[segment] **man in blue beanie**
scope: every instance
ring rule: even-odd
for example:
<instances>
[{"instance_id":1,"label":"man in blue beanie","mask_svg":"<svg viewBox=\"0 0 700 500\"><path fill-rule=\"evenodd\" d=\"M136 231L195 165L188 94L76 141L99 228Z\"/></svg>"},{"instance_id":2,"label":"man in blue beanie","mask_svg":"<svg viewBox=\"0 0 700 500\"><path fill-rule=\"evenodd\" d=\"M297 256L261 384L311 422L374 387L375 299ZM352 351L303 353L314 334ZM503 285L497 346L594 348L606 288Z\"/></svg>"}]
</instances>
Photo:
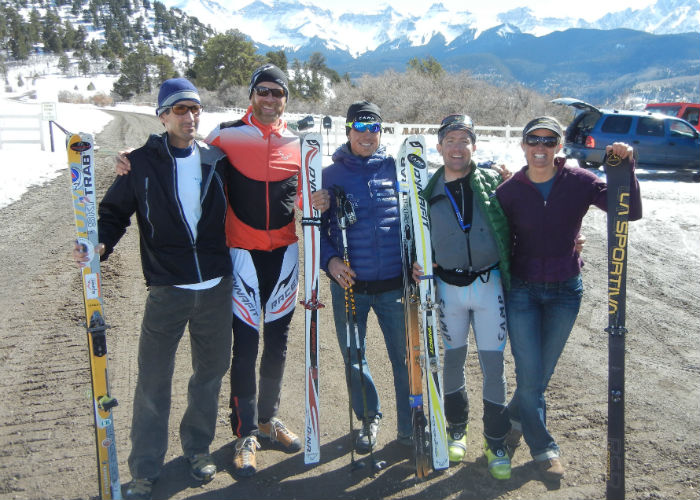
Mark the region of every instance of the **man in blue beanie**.
<instances>
[{"instance_id":1,"label":"man in blue beanie","mask_svg":"<svg viewBox=\"0 0 700 500\"><path fill-rule=\"evenodd\" d=\"M131 215L136 214L139 229L142 269L149 289L139 338L138 367L131 432L132 449L128 461L132 479L126 488L125 498L150 500L154 483L160 474L167 448L171 387L177 347L187 326L191 337L193 373L188 386L188 405L180 425L180 440L192 476L199 481L210 481L216 473L216 466L208 450L215 433L220 384L228 369L232 342L231 330L232 308L232 265L225 239L224 225L227 203L223 187L225 175L230 166L225 154L219 148L195 141L202 106L197 89L185 78L174 78L161 84L156 112L165 128L165 134L151 135L144 146L127 154L133 168L127 175L118 176L100 203L98 227L101 243L95 248L103 260L109 256L129 225ZM78 263L88 258L77 245L73 256Z\"/></svg>"},{"instance_id":2,"label":"man in blue beanie","mask_svg":"<svg viewBox=\"0 0 700 500\"><path fill-rule=\"evenodd\" d=\"M233 295L233 350L231 364L230 423L236 441L233 462L236 477L249 477L257 472L256 452L260 448L259 439L265 439L286 452L295 453L301 449L301 439L278 417L290 325L295 308L298 283L298 245L294 213L296 199L301 193L301 157L298 137L287 129L283 116L289 94L287 75L273 64L265 64L254 71L250 79L249 92L250 105L241 119L219 124L205 139L207 143L220 148L226 153L230 166L226 186L229 205L225 220L227 242L234 271ZM329 209L329 196L320 190L312 195L312 204L322 210ZM186 98L187 89L181 87L158 103L160 108L175 98ZM125 156L118 159L117 171L120 175L130 170ZM258 377L256 371L259 343L262 338L263 346Z\"/></svg>"}]
</instances>

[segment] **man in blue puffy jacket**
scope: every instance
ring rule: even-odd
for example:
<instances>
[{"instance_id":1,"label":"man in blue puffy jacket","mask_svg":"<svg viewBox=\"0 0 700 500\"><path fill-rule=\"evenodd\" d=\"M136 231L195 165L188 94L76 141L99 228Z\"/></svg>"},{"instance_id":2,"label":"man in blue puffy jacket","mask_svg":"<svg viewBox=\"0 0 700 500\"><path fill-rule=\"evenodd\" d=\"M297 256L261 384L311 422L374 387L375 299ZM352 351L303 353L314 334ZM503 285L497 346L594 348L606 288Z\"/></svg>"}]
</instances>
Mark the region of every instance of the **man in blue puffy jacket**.
<instances>
[{"instance_id":1,"label":"man in blue puffy jacket","mask_svg":"<svg viewBox=\"0 0 700 500\"><path fill-rule=\"evenodd\" d=\"M331 208L336 206L334 187L342 188L354 210L357 222L346 228L349 256L349 266L343 262L343 243L335 210L329 210L323 215L321 246L321 266L329 275L336 332L345 363L351 362L352 406L356 416L364 423L354 443L358 452L367 453L375 445L382 414L379 398L365 355L367 319L371 308L375 311L383 335L393 372L397 411L397 439L401 444L411 445L412 430L405 348L404 310L401 301L403 290L400 242L400 219L396 186L396 170L394 160L380 144L381 134L381 113L379 107L366 101L358 101L349 106L346 123L347 142L337 149L332 156L333 163L323 171L323 187L331 195ZM363 402L360 379L360 366L356 357L357 350L352 331L349 361L346 346L347 337L344 287L353 286L360 341L361 359L366 398Z\"/></svg>"}]
</instances>

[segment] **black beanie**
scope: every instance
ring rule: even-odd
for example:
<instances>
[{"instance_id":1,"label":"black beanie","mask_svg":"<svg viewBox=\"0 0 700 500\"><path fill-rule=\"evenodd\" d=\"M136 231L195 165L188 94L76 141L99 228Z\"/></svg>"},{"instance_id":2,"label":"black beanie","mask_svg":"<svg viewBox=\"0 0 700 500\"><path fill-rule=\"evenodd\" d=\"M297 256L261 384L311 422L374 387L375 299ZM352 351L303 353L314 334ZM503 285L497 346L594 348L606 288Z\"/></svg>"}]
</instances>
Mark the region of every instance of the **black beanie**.
<instances>
[{"instance_id":1,"label":"black beanie","mask_svg":"<svg viewBox=\"0 0 700 500\"><path fill-rule=\"evenodd\" d=\"M350 105L347 112L346 122L380 122L382 121L380 108L376 105L365 100L366 101L357 101ZM346 126L346 134L350 132L350 127Z\"/></svg>"},{"instance_id":2,"label":"black beanie","mask_svg":"<svg viewBox=\"0 0 700 500\"><path fill-rule=\"evenodd\" d=\"M255 86L262 82L272 82L281 86L284 91L286 97L289 98L288 83L288 76L279 68L272 64L268 63L256 69L251 78L249 89L249 98L251 97Z\"/></svg>"}]
</instances>

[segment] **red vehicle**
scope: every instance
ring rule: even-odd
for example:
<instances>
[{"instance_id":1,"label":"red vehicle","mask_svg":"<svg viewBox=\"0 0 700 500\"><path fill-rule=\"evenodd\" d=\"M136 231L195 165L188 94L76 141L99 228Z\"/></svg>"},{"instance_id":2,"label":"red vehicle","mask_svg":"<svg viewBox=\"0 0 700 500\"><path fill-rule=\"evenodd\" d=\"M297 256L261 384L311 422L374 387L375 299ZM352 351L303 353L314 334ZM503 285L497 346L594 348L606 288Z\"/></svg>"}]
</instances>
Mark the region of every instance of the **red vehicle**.
<instances>
[{"instance_id":1,"label":"red vehicle","mask_svg":"<svg viewBox=\"0 0 700 500\"><path fill-rule=\"evenodd\" d=\"M696 129L700 130L699 120L700 114L700 104L696 103L674 102L669 103L650 103L646 105L645 110L656 112L671 116L674 116L685 120L695 127Z\"/></svg>"}]
</instances>

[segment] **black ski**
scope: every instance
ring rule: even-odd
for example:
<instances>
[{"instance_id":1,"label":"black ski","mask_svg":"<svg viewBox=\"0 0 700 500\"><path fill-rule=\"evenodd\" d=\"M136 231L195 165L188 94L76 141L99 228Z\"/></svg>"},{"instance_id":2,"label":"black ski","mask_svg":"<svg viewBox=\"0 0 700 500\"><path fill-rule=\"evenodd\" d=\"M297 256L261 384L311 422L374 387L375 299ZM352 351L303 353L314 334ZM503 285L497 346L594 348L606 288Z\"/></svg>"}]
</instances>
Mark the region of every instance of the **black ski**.
<instances>
[{"instance_id":1,"label":"black ski","mask_svg":"<svg viewBox=\"0 0 700 500\"><path fill-rule=\"evenodd\" d=\"M608 500L625 499L625 483L624 468L625 446L624 406L625 398L624 389L625 337L627 330L625 326L628 225L630 198L630 166L629 161L613 154L606 156L605 167L607 182L608 257L608 326L605 330L609 335L608 423L607 454L606 494Z\"/></svg>"}]
</instances>

